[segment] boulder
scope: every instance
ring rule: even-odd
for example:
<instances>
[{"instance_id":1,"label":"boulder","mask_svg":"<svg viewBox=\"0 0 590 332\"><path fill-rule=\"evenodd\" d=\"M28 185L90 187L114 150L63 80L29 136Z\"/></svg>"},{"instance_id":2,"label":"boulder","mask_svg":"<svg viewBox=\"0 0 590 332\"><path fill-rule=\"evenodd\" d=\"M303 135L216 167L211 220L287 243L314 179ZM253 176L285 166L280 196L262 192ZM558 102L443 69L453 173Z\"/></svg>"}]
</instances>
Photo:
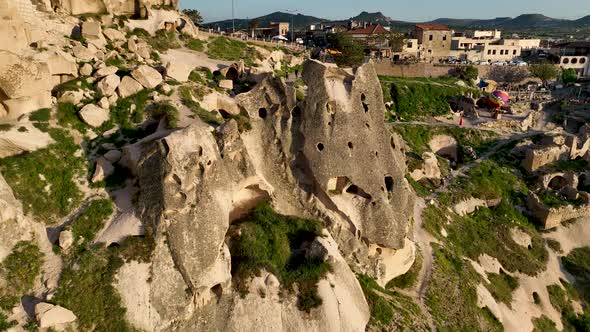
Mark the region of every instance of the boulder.
<instances>
[{"instance_id":1,"label":"boulder","mask_svg":"<svg viewBox=\"0 0 590 332\"><path fill-rule=\"evenodd\" d=\"M73 233L69 230L65 230L59 233L59 245L62 250L66 251L73 245L74 241Z\"/></svg>"},{"instance_id":2,"label":"boulder","mask_svg":"<svg viewBox=\"0 0 590 332\"><path fill-rule=\"evenodd\" d=\"M26 125L27 131L22 132L17 129L21 127L19 124L6 131L0 131L0 158L23 154L23 153L35 151L46 147L55 141L46 133L39 130L35 127L30 125Z\"/></svg>"},{"instance_id":3,"label":"boulder","mask_svg":"<svg viewBox=\"0 0 590 332\"><path fill-rule=\"evenodd\" d=\"M44 91L50 91L53 87L51 83L51 74L47 63L39 63L6 51L0 51L0 90L10 99L19 98L37 95Z\"/></svg>"},{"instance_id":4,"label":"boulder","mask_svg":"<svg viewBox=\"0 0 590 332\"><path fill-rule=\"evenodd\" d=\"M106 45L106 40L103 35L101 26L100 22L88 20L82 23L81 30L82 37L85 38L88 43L100 49L104 48Z\"/></svg>"},{"instance_id":5,"label":"boulder","mask_svg":"<svg viewBox=\"0 0 590 332\"><path fill-rule=\"evenodd\" d=\"M94 68L89 63L85 63L82 67L81 65L79 72L81 76L91 76L93 72Z\"/></svg>"},{"instance_id":6,"label":"boulder","mask_svg":"<svg viewBox=\"0 0 590 332\"><path fill-rule=\"evenodd\" d=\"M73 48L73 53L74 57L81 61L86 62L93 60L96 56L96 52L92 52L89 48L79 45L78 45Z\"/></svg>"},{"instance_id":7,"label":"boulder","mask_svg":"<svg viewBox=\"0 0 590 332\"><path fill-rule=\"evenodd\" d=\"M219 87L223 89L229 90L233 90L233 81L231 80L220 80L219 83Z\"/></svg>"},{"instance_id":8,"label":"boulder","mask_svg":"<svg viewBox=\"0 0 590 332\"><path fill-rule=\"evenodd\" d=\"M109 120L109 112L97 106L92 104L88 104L81 109L79 113L80 116L85 123L93 127L99 127L105 122Z\"/></svg>"},{"instance_id":9,"label":"boulder","mask_svg":"<svg viewBox=\"0 0 590 332\"><path fill-rule=\"evenodd\" d=\"M75 58L69 54L62 51L58 49L52 49L51 51L47 51L38 53L33 57L34 60L43 63L47 63L49 69L50 75L70 75L76 77L78 76L78 67Z\"/></svg>"},{"instance_id":10,"label":"boulder","mask_svg":"<svg viewBox=\"0 0 590 332\"><path fill-rule=\"evenodd\" d=\"M76 105L77 105L85 98L84 93L82 90L77 90L75 91L66 91L58 98L58 102L63 103L70 103Z\"/></svg>"},{"instance_id":11,"label":"boulder","mask_svg":"<svg viewBox=\"0 0 590 332\"><path fill-rule=\"evenodd\" d=\"M121 83L121 79L117 75L113 74L111 74L100 81L97 85L97 90L105 96L108 96L113 95L120 84Z\"/></svg>"},{"instance_id":12,"label":"boulder","mask_svg":"<svg viewBox=\"0 0 590 332\"><path fill-rule=\"evenodd\" d=\"M194 68L192 64L179 61L169 61L166 66L166 74L167 76L176 80L180 82L184 82L188 81L190 74Z\"/></svg>"},{"instance_id":13,"label":"boulder","mask_svg":"<svg viewBox=\"0 0 590 332\"><path fill-rule=\"evenodd\" d=\"M106 178L114 173L114 168L110 161L103 157L101 157L97 159L95 171L91 180L92 183L96 183L105 180Z\"/></svg>"},{"instance_id":14,"label":"boulder","mask_svg":"<svg viewBox=\"0 0 590 332\"><path fill-rule=\"evenodd\" d=\"M103 33L108 40L112 41L121 40L125 40L126 38L125 34L124 34L118 30L112 28L108 28L104 30Z\"/></svg>"},{"instance_id":15,"label":"boulder","mask_svg":"<svg viewBox=\"0 0 590 332\"><path fill-rule=\"evenodd\" d=\"M120 150L111 150L104 154L104 158L109 161L113 163L115 163L119 161L121 159L122 153Z\"/></svg>"},{"instance_id":16,"label":"boulder","mask_svg":"<svg viewBox=\"0 0 590 332\"><path fill-rule=\"evenodd\" d=\"M133 36L128 42L128 48L130 52L140 56L145 59L149 59L151 57L150 52L151 54L151 47L145 41L138 39L136 38L138 37Z\"/></svg>"},{"instance_id":17,"label":"boulder","mask_svg":"<svg viewBox=\"0 0 590 332\"><path fill-rule=\"evenodd\" d=\"M60 306L48 303L42 302L35 305L35 315L39 323L39 327L43 329L60 327L66 324L76 321L77 317L73 313L73 312Z\"/></svg>"},{"instance_id":18,"label":"boulder","mask_svg":"<svg viewBox=\"0 0 590 332\"><path fill-rule=\"evenodd\" d=\"M135 94L139 92L145 88L141 85L141 84L131 77L129 76L124 76L118 88L119 95L121 98L125 98Z\"/></svg>"},{"instance_id":19,"label":"boulder","mask_svg":"<svg viewBox=\"0 0 590 332\"><path fill-rule=\"evenodd\" d=\"M4 117L8 115L8 111L1 102L0 105L0 118Z\"/></svg>"},{"instance_id":20,"label":"boulder","mask_svg":"<svg viewBox=\"0 0 590 332\"><path fill-rule=\"evenodd\" d=\"M163 80L162 75L158 71L151 67L146 65L141 65L131 73L132 77L136 80L142 85L146 88L153 89L159 85Z\"/></svg>"},{"instance_id":21,"label":"boulder","mask_svg":"<svg viewBox=\"0 0 590 332\"><path fill-rule=\"evenodd\" d=\"M108 99L107 97L103 97L99 100L98 104L101 108L105 109L109 109L110 108L110 104Z\"/></svg>"},{"instance_id":22,"label":"boulder","mask_svg":"<svg viewBox=\"0 0 590 332\"><path fill-rule=\"evenodd\" d=\"M118 70L118 68L114 66L108 66L98 69L95 75L96 78L100 78L115 74Z\"/></svg>"},{"instance_id":23,"label":"boulder","mask_svg":"<svg viewBox=\"0 0 590 332\"><path fill-rule=\"evenodd\" d=\"M7 117L11 119L18 119L21 115L30 113L37 110L44 108L50 108L52 105L52 99L50 91L42 91L38 93L39 94L14 99L4 100L3 103L6 109L7 113Z\"/></svg>"}]
</instances>

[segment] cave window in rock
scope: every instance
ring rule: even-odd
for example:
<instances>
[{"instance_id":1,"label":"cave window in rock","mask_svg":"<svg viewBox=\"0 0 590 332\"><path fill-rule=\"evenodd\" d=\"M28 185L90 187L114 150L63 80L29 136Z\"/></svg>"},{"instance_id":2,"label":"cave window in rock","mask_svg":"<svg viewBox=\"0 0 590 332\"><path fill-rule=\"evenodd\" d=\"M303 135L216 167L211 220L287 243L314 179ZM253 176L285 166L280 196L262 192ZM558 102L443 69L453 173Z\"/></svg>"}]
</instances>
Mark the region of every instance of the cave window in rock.
<instances>
[{"instance_id":1,"label":"cave window in rock","mask_svg":"<svg viewBox=\"0 0 590 332\"><path fill-rule=\"evenodd\" d=\"M323 143L318 143L317 146L318 151L322 152L324 149L325 148Z\"/></svg>"},{"instance_id":2,"label":"cave window in rock","mask_svg":"<svg viewBox=\"0 0 590 332\"><path fill-rule=\"evenodd\" d=\"M392 149L396 149L395 141L393 135L390 139L390 144Z\"/></svg>"},{"instance_id":3,"label":"cave window in rock","mask_svg":"<svg viewBox=\"0 0 590 332\"><path fill-rule=\"evenodd\" d=\"M368 104L367 104L363 102L363 104L362 102L363 108L365 113L368 113L369 109L369 108Z\"/></svg>"},{"instance_id":4,"label":"cave window in rock","mask_svg":"<svg viewBox=\"0 0 590 332\"><path fill-rule=\"evenodd\" d=\"M258 110L258 114L260 118L265 119L267 116L267 112L266 108L261 108Z\"/></svg>"},{"instance_id":5,"label":"cave window in rock","mask_svg":"<svg viewBox=\"0 0 590 332\"><path fill-rule=\"evenodd\" d=\"M217 284L211 288L212 293L214 293L218 300L220 299L223 293L223 289L221 285L222 284Z\"/></svg>"},{"instance_id":6,"label":"cave window in rock","mask_svg":"<svg viewBox=\"0 0 590 332\"><path fill-rule=\"evenodd\" d=\"M292 113L291 111L293 117L297 117L301 116L301 110L299 106L296 106L292 111Z\"/></svg>"},{"instance_id":7,"label":"cave window in rock","mask_svg":"<svg viewBox=\"0 0 590 332\"><path fill-rule=\"evenodd\" d=\"M556 177L552 178L548 185L549 188L555 190L559 190L567 186L567 180L562 176L554 176Z\"/></svg>"},{"instance_id":8,"label":"cave window in rock","mask_svg":"<svg viewBox=\"0 0 590 332\"><path fill-rule=\"evenodd\" d=\"M352 150L354 146L352 142L348 142L348 148Z\"/></svg>"},{"instance_id":9,"label":"cave window in rock","mask_svg":"<svg viewBox=\"0 0 590 332\"><path fill-rule=\"evenodd\" d=\"M366 128L370 130L370 126L369 123L365 123Z\"/></svg>"},{"instance_id":10,"label":"cave window in rock","mask_svg":"<svg viewBox=\"0 0 590 332\"><path fill-rule=\"evenodd\" d=\"M393 177L389 176L384 177L385 187L388 192L392 192L394 188L394 181Z\"/></svg>"},{"instance_id":11,"label":"cave window in rock","mask_svg":"<svg viewBox=\"0 0 590 332\"><path fill-rule=\"evenodd\" d=\"M365 102L366 98L365 94L361 94L361 101L364 102Z\"/></svg>"},{"instance_id":12,"label":"cave window in rock","mask_svg":"<svg viewBox=\"0 0 590 332\"><path fill-rule=\"evenodd\" d=\"M337 176L339 177L334 177L328 180L327 187L328 192L331 194L342 194L347 186L350 184L350 180L348 177L344 176Z\"/></svg>"},{"instance_id":13,"label":"cave window in rock","mask_svg":"<svg viewBox=\"0 0 590 332\"><path fill-rule=\"evenodd\" d=\"M226 120L231 118L231 114L225 110L221 109L219 109L219 112L223 119L227 119Z\"/></svg>"},{"instance_id":14,"label":"cave window in rock","mask_svg":"<svg viewBox=\"0 0 590 332\"><path fill-rule=\"evenodd\" d=\"M372 198L372 196L356 185L352 184L346 189L346 191L347 193L364 198L364 199L371 200Z\"/></svg>"}]
</instances>

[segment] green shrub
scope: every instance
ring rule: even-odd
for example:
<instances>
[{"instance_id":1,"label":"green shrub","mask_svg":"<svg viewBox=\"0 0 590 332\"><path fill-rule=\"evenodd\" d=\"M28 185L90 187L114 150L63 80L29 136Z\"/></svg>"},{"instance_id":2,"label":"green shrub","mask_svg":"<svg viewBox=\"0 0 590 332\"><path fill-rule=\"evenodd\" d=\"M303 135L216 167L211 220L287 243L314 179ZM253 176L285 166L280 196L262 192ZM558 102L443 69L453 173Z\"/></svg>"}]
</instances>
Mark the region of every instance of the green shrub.
<instances>
[{"instance_id":1,"label":"green shrub","mask_svg":"<svg viewBox=\"0 0 590 332\"><path fill-rule=\"evenodd\" d=\"M57 110L57 119L60 126L75 129L84 134L89 127L78 117L78 108L74 104L70 103L59 103Z\"/></svg>"},{"instance_id":2,"label":"green shrub","mask_svg":"<svg viewBox=\"0 0 590 332\"><path fill-rule=\"evenodd\" d=\"M560 242L556 240L550 239L546 239L546 240L548 247L557 253L561 253L563 252L562 249Z\"/></svg>"},{"instance_id":3,"label":"green shrub","mask_svg":"<svg viewBox=\"0 0 590 332\"><path fill-rule=\"evenodd\" d=\"M5 331L12 327L17 325L17 323L13 321L8 322L6 315L0 312L0 331Z\"/></svg>"},{"instance_id":4,"label":"green shrub","mask_svg":"<svg viewBox=\"0 0 590 332\"><path fill-rule=\"evenodd\" d=\"M36 111L31 113L29 116L29 120L32 122L48 122L50 119L50 114L51 110L47 108L43 108L45 109L40 109Z\"/></svg>"},{"instance_id":5,"label":"green shrub","mask_svg":"<svg viewBox=\"0 0 590 332\"><path fill-rule=\"evenodd\" d=\"M101 126L101 132L112 128L117 125L124 130L137 130L136 124L141 123L144 119L144 114L150 98L151 90L144 89L132 96L118 100L116 104L111 106L110 111L110 120ZM131 111L132 105L135 105L135 110Z\"/></svg>"},{"instance_id":6,"label":"green shrub","mask_svg":"<svg viewBox=\"0 0 590 332\"><path fill-rule=\"evenodd\" d=\"M190 49L195 51L202 52L204 51L205 42L199 39L191 38L186 41L186 47Z\"/></svg>"},{"instance_id":7,"label":"green shrub","mask_svg":"<svg viewBox=\"0 0 590 332\"><path fill-rule=\"evenodd\" d=\"M72 223L71 228L74 238L77 242L81 237L84 241L80 243L81 247L92 241L96 235L104 226L104 222L113 212L113 202L109 199L101 199L92 201L82 214L77 217Z\"/></svg>"},{"instance_id":8,"label":"green shrub","mask_svg":"<svg viewBox=\"0 0 590 332\"><path fill-rule=\"evenodd\" d=\"M421 254L418 250L416 253L416 258L414 263L408 271L404 274L393 279L387 283L386 288L389 289L395 287L405 289L409 289L415 286L417 282L420 271L422 267L423 259Z\"/></svg>"},{"instance_id":9,"label":"green shrub","mask_svg":"<svg viewBox=\"0 0 590 332\"><path fill-rule=\"evenodd\" d=\"M546 316L544 315L538 318L534 318L533 321L534 328L533 332L557 332L556 324L550 319Z\"/></svg>"},{"instance_id":10,"label":"green shrub","mask_svg":"<svg viewBox=\"0 0 590 332\"><path fill-rule=\"evenodd\" d=\"M161 102L156 106L151 115L157 119L165 118L169 128L175 128L178 126L179 116L179 112L171 103L167 102Z\"/></svg>"},{"instance_id":11,"label":"green shrub","mask_svg":"<svg viewBox=\"0 0 590 332\"><path fill-rule=\"evenodd\" d=\"M196 102L193 96L193 92L194 90L186 86L182 86L179 90L180 97L183 104L191 110L194 115L199 117L202 121L213 126L217 126L223 123L223 119L216 115L202 108L200 104Z\"/></svg>"},{"instance_id":12,"label":"green shrub","mask_svg":"<svg viewBox=\"0 0 590 332\"><path fill-rule=\"evenodd\" d=\"M486 284L486 286L494 298L498 301L504 303L509 306L511 306L512 298L512 293L519 285L518 279L515 278L507 274L502 270L500 270L500 274L488 273L487 276L491 284Z\"/></svg>"},{"instance_id":13,"label":"green shrub","mask_svg":"<svg viewBox=\"0 0 590 332\"><path fill-rule=\"evenodd\" d=\"M9 124L0 124L0 131L8 131L12 129L13 127L13 125Z\"/></svg>"},{"instance_id":14,"label":"green shrub","mask_svg":"<svg viewBox=\"0 0 590 332\"><path fill-rule=\"evenodd\" d=\"M300 250L305 243L309 243L322 234L322 223L315 221L277 215L268 204L264 203L256 208L248 215L234 224L239 225L240 234L230 241L230 250L232 258L232 273L237 289L242 293L246 292L250 278L257 274L261 269L265 269L276 276L287 290L292 290L296 283L298 290L298 305L299 309L307 312L323 303L317 292L317 284L331 268L329 263L315 258L309 258Z\"/></svg>"},{"instance_id":15,"label":"green shrub","mask_svg":"<svg viewBox=\"0 0 590 332\"><path fill-rule=\"evenodd\" d=\"M49 133L55 142L46 148L23 155L10 157L0 160L0 169L6 180L13 190L16 197L22 202L25 213L32 213L42 222L50 223L56 219L68 215L81 201L82 195L75 181L85 168L86 163L83 157L78 157L74 155L80 148L64 130L58 129L50 129Z\"/></svg>"},{"instance_id":16,"label":"green shrub","mask_svg":"<svg viewBox=\"0 0 590 332\"><path fill-rule=\"evenodd\" d=\"M80 330L93 331L133 331L125 320L126 309L122 306L121 297L113 286L115 272L123 265L123 260L114 254L112 250L104 248L98 248L81 252L79 257L74 258L65 267L60 278L59 286L55 295L51 301L73 311L78 319L78 326Z\"/></svg>"},{"instance_id":17,"label":"green shrub","mask_svg":"<svg viewBox=\"0 0 590 332\"><path fill-rule=\"evenodd\" d=\"M0 265L0 275L6 280L6 287L0 290L0 309L9 310L16 304L22 296L26 295L33 288L35 281L40 274L43 261L43 254L39 249L36 244L26 241L22 241L17 243L9 254Z\"/></svg>"},{"instance_id":18,"label":"green shrub","mask_svg":"<svg viewBox=\"0 0 590 332\"><path fill-rule=\"evenodd\" d=\"M207 48L207 54L210 58L231 61L237 61L241 59L244 60L245 65L250 66L255 66L255 60L262 57L256 49L243 42L223 37L217 37L208 43Z\"/></svg>"},{"instance_id":19,"label":"green shrub","mask_svg":"<svg viewBox=\"0 0 590 332\"><path fill-rule=\"evenodd\" d=\"M64 92L68 91L89 90L94 90L92 84L88 83L86 77L82 77L60 84L53 89L53 93L57 95L59 95Z\"/></svg>"}]
</instances>

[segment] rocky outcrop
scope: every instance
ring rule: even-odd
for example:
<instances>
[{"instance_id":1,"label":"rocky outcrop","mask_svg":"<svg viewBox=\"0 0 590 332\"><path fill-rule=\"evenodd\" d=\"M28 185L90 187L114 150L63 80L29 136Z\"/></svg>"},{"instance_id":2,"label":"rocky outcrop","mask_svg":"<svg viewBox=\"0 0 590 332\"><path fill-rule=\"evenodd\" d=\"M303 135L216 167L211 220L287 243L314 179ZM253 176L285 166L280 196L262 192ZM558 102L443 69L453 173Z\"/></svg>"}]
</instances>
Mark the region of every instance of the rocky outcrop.
<instances>
[{"instance_id":1,"label":"rocky outcrop","mask_svg":"<svg viewBox=\"0 0 590 332\"><path fill-rule=\"evenodd\" d=\"M132 77L143 86L148 89L152 89L159 85L163 80L162 75L158 71L151 67L146 65L141 65L131 73Z\"/></svg>"},{"instance_id":2,"label":"rocky outcrop","mask_svg":"<svg viewBox=\"0 0 590 332\"><path fill-rule=\"evenodd\" d=\"M35 315L39 324L39 328L56 328L63 329L69 323L74 322L77 318L71 311L60 306L42 302L35 306Z\"/></svg>"},{"instance_id":3,"label":"rocky outcrop","mask_svg":"<svg viewBox=\"0 0 590 332\"><path fill-rule=\"evenodd\" d=\"M441 179L441 171L439 167L437 157L434 153L430 152L425 152L422 156L423 162L424 160L422 167L411 172L410 175L415 181L419 181L423 179Z\"/></svg>"},{"instance_id":4,"label":"rocky outcrop","mask_svg":"<svg viewBox=\"0 0 590 332\"><path fill-rule=\"evenodd\" d=\"M174 8L178 8L178 0L143 0L139 1L127 0L52 0L52 4L57 10L66 12L73 15L77 15L93 13L96 14L111 13L115 15L131 15L143 12L148 8L155 6L171 6Z\"/></svg>"},{"instance_id":5,"label":"rocky outcrop","mask_svg":"<svg viewBox=\"0 0 590 332\"><path fill-rule=\"evenodd\" d=\"M49 144L53 143L53 139L46 133L41 131L35 127L30 125L26 126L15 126L6 131L0 131L0 158L3 158L21 154L26 152L30 152L47 147Z\"/></svg>"}]
</instances>

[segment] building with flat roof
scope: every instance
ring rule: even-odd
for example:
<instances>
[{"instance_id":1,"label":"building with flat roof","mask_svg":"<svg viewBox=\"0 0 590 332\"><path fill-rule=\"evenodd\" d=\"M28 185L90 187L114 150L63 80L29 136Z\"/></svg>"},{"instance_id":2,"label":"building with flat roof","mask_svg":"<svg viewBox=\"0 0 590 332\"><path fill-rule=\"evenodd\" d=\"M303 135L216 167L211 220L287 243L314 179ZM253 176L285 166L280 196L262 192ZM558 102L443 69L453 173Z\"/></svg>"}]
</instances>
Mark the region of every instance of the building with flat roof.
<instances>
[{"instance_id":1,"label":"building with flat roof","mask_svg":"<svg viewBox=\"0 0 590 332\"><path fill-rule=\"evenodd\" d=\"M412 33L413 38L418 40L420 47L418 54L419 59L429 61L435 61L449 57L451 49L451 40L453 32L446 26L438 24L416 24Z\"/></svg>"},{"instance_id":2,"label":"building with flat roof","mask_svg":"<svg viewBox=\"0 0 590 332\"><path fill-rule=\"evenodd\" d=\"M574 69L577 73L579 77L590 77L590 42L570 42L568 43L563 43L555 45L551 48L550 52L557 57L558 65L563 69Z\"/></svg>"}]
</instances>

